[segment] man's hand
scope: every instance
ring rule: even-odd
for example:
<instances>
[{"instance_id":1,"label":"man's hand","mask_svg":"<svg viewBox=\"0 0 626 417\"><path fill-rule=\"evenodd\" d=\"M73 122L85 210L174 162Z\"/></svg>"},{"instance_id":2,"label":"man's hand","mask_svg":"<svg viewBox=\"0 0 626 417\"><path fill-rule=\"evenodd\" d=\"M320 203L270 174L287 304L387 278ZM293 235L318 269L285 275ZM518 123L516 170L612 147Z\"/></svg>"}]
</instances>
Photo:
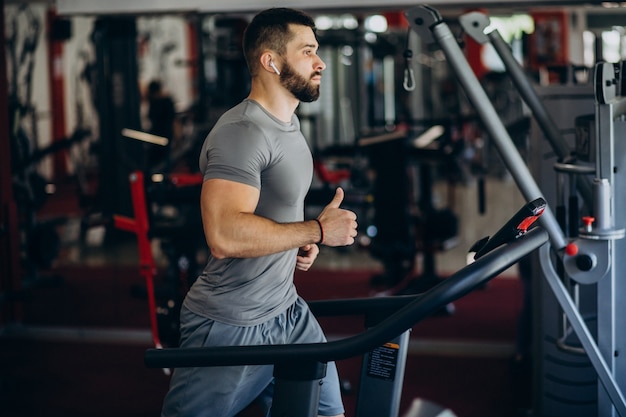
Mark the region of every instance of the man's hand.
<instances>
[{"instance_id":1,"label":"man's hand","mask_svg":"<svg viewBox=\"0 0 626 417\"><path fill-rule=\"evenodd\" d=\"M319 253L319 247L315 244L309 244L300 248L297 256L296 269L303 271L308 271L314 262L317 257Z\"/></svg>"},{"instance_id":2,"label":"man's hand","mask_svg":"<svg viewBox=\"0 0 626 417\"><path fill-rule=\"evenodd\" d=\"M344 192L341 188L337 188L334 198L331 201L324 209L317 218L321 223L323 231L323 244L329 246L344 246L353 244L357 233L357 229L356 214L352 211L339 208L344 198Z\"/></svg>"}]
</instances>

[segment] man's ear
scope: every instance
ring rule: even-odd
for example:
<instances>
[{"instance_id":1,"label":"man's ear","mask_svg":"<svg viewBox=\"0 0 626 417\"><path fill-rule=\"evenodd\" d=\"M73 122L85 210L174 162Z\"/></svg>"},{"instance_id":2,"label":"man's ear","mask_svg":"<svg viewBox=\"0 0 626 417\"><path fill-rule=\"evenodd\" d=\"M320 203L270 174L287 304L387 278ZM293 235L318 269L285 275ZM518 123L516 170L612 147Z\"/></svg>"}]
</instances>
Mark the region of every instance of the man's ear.
<instances>
[{"instance_id":1,"label":"man's ear","mask_svg":"<svg viewBox=\"0 0 626 417\"><path fill-rule=\"evenodd\" d=\"M272 60L271 62L270 60L269 64L274 71L277 75L280 75L280 72Z\"/></svg>"},{"instance_id":2,"label":"man's ear","mask_svg":"<svg viewBox=\"0 0 626 417\"><path fill-rule=\"evenodd\" d=\"M273 72L277 74L278 75L280 75L280 71L274 62L274 57L272 53L271 52L267 52L263 54L262 54L260 59L261 63L261 64L265 70Z\"/></svg>"}]
</instances>

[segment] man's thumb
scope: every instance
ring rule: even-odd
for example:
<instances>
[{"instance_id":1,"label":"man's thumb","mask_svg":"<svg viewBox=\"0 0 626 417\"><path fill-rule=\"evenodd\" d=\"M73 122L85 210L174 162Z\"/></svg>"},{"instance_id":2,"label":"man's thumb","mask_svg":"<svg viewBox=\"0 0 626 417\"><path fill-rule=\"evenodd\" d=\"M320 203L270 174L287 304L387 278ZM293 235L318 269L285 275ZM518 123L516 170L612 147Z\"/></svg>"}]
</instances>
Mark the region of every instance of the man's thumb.
<instances>
[{"instance_id":1,"label":"man's thumb","mask_svg":"<svg viewBox=\"0 0 626 417\"><path fill-rule=\"evenodd\" d=\"M328 206L334 208L339 208L339 207L343 200L344 196L344 192L342 188L338 187L336 191L335 195L332 200L329 204Z\"/></svg>"}]
</instances>

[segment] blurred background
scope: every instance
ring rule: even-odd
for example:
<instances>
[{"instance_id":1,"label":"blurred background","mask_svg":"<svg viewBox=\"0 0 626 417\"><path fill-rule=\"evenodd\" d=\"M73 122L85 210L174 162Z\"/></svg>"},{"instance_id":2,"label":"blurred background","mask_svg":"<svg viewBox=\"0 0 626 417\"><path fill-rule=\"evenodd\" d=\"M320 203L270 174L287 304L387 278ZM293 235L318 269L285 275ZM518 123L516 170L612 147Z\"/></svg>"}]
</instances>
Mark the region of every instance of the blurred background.
<instances>
[{"instance_id":1,"label":"blurred background","mask_svg":"<svg viewBox=\"0 0 626 417\"><path fill-rule=\"evenodd\" d=\"M314 5L296 1L172 2L24 1L0 0L3 48L0 65L0 414L7 416L157 416L169 379L164 371L144 367L142 353L154 345L177 345L177 313L182 297L204 265L207 252L199 216L199 151L208 132L222 113L248 96L249 77L241 49L242 33L254 13L270 6L287 6L305 10L315 18L325 69L320 101L300 104L297 113L315 161L315 176L307 201L307 217L315 217L340 185L346 192L344 206L358 213L359 236L352 248L324 248L312 271L296 274L296 285L305 299L348 298L421 293L467 264L472 243L493 233L526 202L479 113L482 105L491 105L552 207L563 206L563 180L551 167L565 156L551 144L512 80L508 66L490 43L480 43L464 30L459 17L475 10L484 14L503 40L564 140L566 155L593 162L580 145L595 112L594 67L598 62L620 63L626 54L626 7L618 2L538 1L429 1L448 27L490 103L472 103L442 48L417 33L405 18L405 11L419 5L403 0L387 2L319 1ZM545 378L545 340L562 315L560 309L545 311L545 304L556 305L536 272L525 275L517 265L485 286L447 307L413 329L400 412L406 414L415 398L422 398L463 417L595 415L597 399L597 380L581 391L554 394ZM361 357L340 364L349 416L353 413ZM322 321L331 339L359 331L363 325L352 320ZM586 371L593 372L586 359L580 359Z\"/></svg>"}]
</instances>

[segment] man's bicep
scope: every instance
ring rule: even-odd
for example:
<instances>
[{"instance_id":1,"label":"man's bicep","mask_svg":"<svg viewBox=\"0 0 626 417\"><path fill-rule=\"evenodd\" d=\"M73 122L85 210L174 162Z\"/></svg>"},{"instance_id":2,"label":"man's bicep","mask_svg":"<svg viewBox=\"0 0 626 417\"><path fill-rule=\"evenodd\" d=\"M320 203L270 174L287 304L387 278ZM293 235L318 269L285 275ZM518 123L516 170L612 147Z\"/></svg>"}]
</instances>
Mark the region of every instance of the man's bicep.
<instances>
[{"instance_id":1,"label":"man's bicep","mask_svg":"<svg viewBox=\"0 0 626 417\"><path fill-rule=\"evenodd\" d=\"M239 182L221 179L209 179L204 181L201 194L201 201L203 212L213 212L222 216L230 214L251 213L255 211L259 198L259 190L252 186Z\"/></svg>"},{"instance_id":2,"label":"man's bicep","mask_svg":"<svg viewBox=\"0 0 626 417\"><path fill-rule=\"evenodd\" d=\"M219 258L236 256L238 252L240 243L236 238L243 234L237 229L242 226L242 214L249 214L254 213L259 197L259 192L255 187L241 183L220 179L210 179L203 182L201 195L202 219L206 241L213 255Z\"/></svg>"}]
</instances>

